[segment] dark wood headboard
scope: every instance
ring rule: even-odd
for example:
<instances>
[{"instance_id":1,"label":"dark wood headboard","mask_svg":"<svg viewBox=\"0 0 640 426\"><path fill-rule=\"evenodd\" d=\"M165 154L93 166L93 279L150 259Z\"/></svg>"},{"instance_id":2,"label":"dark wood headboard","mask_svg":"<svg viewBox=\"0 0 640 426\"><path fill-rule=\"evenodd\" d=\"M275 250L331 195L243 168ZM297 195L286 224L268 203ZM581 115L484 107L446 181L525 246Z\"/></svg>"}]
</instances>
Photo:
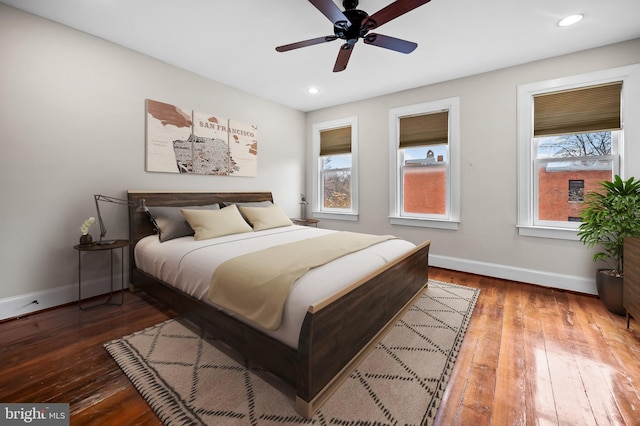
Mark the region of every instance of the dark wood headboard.
<instances>
[{"instance_id":1,"label":"dark wood headboard","mask_svg":"<svg viewBox=\"0 0 640 426\"><path fill-rule=\"evenodd\" d=\"M136 212L140 199L144 199L146 206L150 208L156 206L172 206L176 207L187 206L203 205L226 202L242 202L273 201L272 192L232 192L168 191L152 191L128 190L128 201L132 204L129 208L129 238L132 243L129 250L130 256L130 264L129 262L130 275L135 266L134 257L135 246L140 239L155 233L154 229L146 212Z\"/></svg>"}]
</instances>

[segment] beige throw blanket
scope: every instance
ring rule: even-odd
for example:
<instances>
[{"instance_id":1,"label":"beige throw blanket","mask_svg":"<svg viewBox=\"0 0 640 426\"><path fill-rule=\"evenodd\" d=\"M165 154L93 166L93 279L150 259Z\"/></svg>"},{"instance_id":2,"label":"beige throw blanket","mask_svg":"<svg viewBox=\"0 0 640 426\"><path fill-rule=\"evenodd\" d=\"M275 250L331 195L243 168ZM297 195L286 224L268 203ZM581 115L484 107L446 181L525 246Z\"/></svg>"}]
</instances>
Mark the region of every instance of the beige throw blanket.
<instances>
[{"instance_id":1,"label":"beige throw blanket","mask_svg":"<svg viewBox=\"0 0 640 426\"><path fill-rule=\"evenodd\" d=\"M311 269L320 266L345 255L396 237L371 235L348 232L337 232L331 234L277 246L233 258L220 265L213 274L208 296L213 303L239 314L249 320L269 330L276 330L280 325L285 301L291 288L297 279Z\"/></svg>"}]
</instances>

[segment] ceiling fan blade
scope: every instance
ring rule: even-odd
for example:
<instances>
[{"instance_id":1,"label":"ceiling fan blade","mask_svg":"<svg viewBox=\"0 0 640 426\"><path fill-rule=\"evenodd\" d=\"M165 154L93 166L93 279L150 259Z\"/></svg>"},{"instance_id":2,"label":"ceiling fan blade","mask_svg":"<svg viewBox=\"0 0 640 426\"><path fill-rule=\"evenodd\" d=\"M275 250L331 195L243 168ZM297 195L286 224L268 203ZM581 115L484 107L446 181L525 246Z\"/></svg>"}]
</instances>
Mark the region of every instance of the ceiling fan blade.
<instances>
[{"instance_id":1,"label":"ceiling fan blade","mask_svg":"<svg viewBox=\"0 0 640 426\"><path fill-rule=\"evenodd\" d=\"M377 28L390 21L416 8L429 2L431 0L397 0L370 16L365 25L367 28L372 29Z\"/></svg>"},{"instance_id":2,"label":"ceiling fan blade","mask_svg":"<svg viewBox=\"0 0 640 426\"><path fill-rule=\"evenodd\" d=\"M323 43L333 41L337 39L337 37L332 35L333 36L325 36L307 40L289 44L276 47L276 51L281 52L285 52L291 50Z\"/></svg>"},{"instance_id":3,"label":"ceiling fan blade","mask_svg":"<svg viewBox=\"0 0 640 426\"><path fill-rule=\"evenodd\" d=\"M341 46L336 62L334 66L333 72L339 72L345 70L350 57L353 50L354 45L346 43Z\"/></svg>"},{"instance_id":4,"label":"ceiling fan blade","mask_svg":"<svg viewBox=\"0 0 640 426\"><path fill-rule=\"evenodd\" d=\"M341 26L346 29L351 26L351 22L338 7L332 0L308 0L314 6L330 20L334 25Z\"/></svg>"},{"instance_id":5,"label":"ceiling fan blade","mask_svg":"<svg viewBox=\"0 0 640 426\"><path fill-rule=\"evenodd\" d=\"M364 39L364 43L388 49L396 51L407 54L412 52L418 47L417 43L380 34L371 33L366 35Z\"/></svg>"}]
</instances>

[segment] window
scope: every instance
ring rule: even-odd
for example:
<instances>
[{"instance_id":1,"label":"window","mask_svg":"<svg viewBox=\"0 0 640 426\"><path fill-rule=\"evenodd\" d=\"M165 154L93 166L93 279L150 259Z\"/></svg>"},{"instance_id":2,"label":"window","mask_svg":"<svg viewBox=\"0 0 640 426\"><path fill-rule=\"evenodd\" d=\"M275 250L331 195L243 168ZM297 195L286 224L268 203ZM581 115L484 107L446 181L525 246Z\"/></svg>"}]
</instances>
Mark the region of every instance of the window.
<instances>
[{"instance_id":1,"label":"window","mask_svg":"<svg viewBox=\"0 0 640 426\"><path fill-rule=\"evenodd\" d=\"M312 207L315 217L342 220L357 220L358 211L357 206L357 134L356 130L357 122L356 116L348 118L315 124L313 128L314 174L314 194L312 200Z\"/></svg>"},{"instance_id":2,"label":"window","mask_svg":"<svg viewBox=\"0 0 640 426\"><path fill-rule=\"evenodd\" d=\"M570 179L568 187L568 202L584 202L584 179L580 179L576 180Z\"/></svg>"},{"instance_id":3,"label":"window","mask_svg":"<svg viewBox=\"0 0 640 426\"><path fill-rule=\"evenodd\" d=\"M390 224L457 229L459 217L459 98L452 98L394 109L390 111Z\"/></svg>"},{"instance_id":4,"label":"window","mask_svg":"<svg viewBox=\"0 0 640 426\"><path fill-rule=\"evenodd\" d=\"M577 233L585 194L597 188L599 182L612 179L615 174L624 174L625 160L623 156L627 129L624 125L624 100L628 93L632 74L638 74L638 65L544 82L518 86L518 225L520 235L534 236L577 240Z\"/></svg>"},{"instance_id":5,"label":"window","mask_svg":"<svg viewBox=\"0 0 640 426\"><path fill-rule=\"evenodd\" d=\"M580 221L568 217L578 218L583 207L584 195L597 188L599 182L612 179L619 169L619 159L617 153L617 142L621 131L604 131L587 133L567 134L550 137L534 138L536 149L534 168L537 172L534 178L534 193L538 195L535 200L534 225L551 227L577 229Z\"/></svg>"}]
</instances>

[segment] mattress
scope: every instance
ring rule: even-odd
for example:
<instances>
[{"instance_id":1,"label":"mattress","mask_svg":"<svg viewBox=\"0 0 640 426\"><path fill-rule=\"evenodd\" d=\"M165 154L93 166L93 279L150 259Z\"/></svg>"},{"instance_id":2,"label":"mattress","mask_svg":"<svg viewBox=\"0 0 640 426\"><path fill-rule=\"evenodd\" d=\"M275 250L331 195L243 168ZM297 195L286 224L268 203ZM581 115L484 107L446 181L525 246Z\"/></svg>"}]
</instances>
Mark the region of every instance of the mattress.
<instances>
[{"instance_id":1,"label":"mattress","mask_svg":"<svg viewBox=\"0 0 640 426\"><path fill-rule=\"evenodd\" d=\"M220 264L234 257L278 245L328 234L337 231L293 225L284 227L231 235L196 242L193 237L183 237L160 243L156 235L149 236L140 240L136 246L134 255L137 268L198 299L215 306L206 298L213 273ZM309 306L335 294L354 282L363 278L414 248L414 244L404 240L392 239L342 257L322 266L313 269L297 280L290 292L284 307L282 323L276 331L267 330L241 317L235 316L240 320L295 349L298 345L299 336L303 321ZM236 316L231 312L222 309L230 315Z\"/></svg>"}]
</instances>

